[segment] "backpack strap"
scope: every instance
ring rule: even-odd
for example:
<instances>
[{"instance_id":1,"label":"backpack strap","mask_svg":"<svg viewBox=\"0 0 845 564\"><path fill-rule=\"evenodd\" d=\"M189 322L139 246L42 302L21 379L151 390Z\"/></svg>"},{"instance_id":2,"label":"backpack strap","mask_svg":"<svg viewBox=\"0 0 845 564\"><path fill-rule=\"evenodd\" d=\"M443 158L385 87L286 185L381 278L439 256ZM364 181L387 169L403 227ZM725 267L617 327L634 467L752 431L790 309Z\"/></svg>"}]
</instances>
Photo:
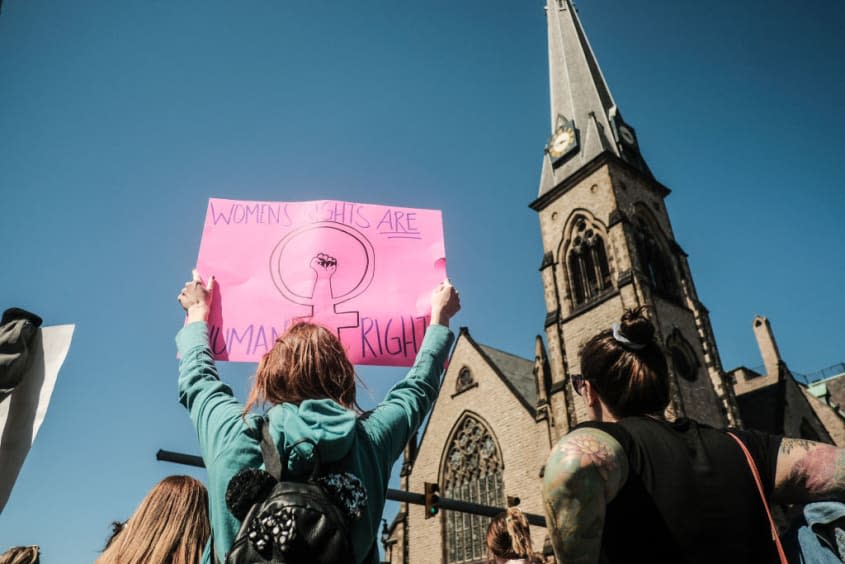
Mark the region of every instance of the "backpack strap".
<instances>
[{"instance_id":1,"label":"backpack strap","mask_svg":"<svg viewBox=\"0 0 845 564\"><path fill-rule=\"evenodd\" d=\"M265 416L262 420L262 439L260 444L264 461L266 471L278 481L283 481L286 473L287 460L279 450L271 434L270 429L269 419ZM316 444L310 439L301 439L292 445L293 448L302 443L310 443L313 448L314 463L310 477L312 481L320 475L320 461Z\"/></svg>"},{"instance_id":2,"label":"backpack strap","mask_svg":"<svg viewBox=\"0 0 845 564\"><path fill-rule=\"evenodd\" d=\"M262 439L260 444L264 461L265 468L269 474L278 481L282 481L286 464L283 464L281 455L270 432L269 418L265 417L262 420Z\"/></svg>"},{"instance_id":3,"label":"backpack strap","mask_svg":"<svg viewBox=\"0 0 845 564\"><path fill-rule=\"evenodd\" d=\"M309 477L309 481L313 481L320 476L321 465L316 443L310 439L301 439L292 444L291 448L295 448L299 444L307 443L312 445L313 464L311 473Z\"/></svg>"},{"instance_id":4,"label":"backpack strap","mask_svg":"<svg viewBox=\"0 0 845 564\"><path fill-rule=\"evenodd\" d=\"M782 564L788 564L779 536L777 527L774 521L767 501L758 470L752 456L745 445L740 438L731 432L726 432L739 446L742 450L746 458L754 479L769 521L772 537L778 553L779 559Z\"/></svg>"}]
</instances>

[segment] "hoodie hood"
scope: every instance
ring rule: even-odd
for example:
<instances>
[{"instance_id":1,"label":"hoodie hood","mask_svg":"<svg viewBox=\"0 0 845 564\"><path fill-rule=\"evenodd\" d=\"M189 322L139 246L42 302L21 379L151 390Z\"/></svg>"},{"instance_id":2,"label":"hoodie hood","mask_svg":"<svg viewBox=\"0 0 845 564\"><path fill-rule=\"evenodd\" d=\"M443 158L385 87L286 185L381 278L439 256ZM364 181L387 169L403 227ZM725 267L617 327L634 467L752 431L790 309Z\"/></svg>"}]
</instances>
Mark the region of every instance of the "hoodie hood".
<instances>
[{"instance_id":1,"label":"hoodie hood","mask_svg":"<svg viewBox=\"0 0 845 564\"><path fill-rule=\"evenodd\" d=\"M321 465L342 460L351 449L354 441L357 416L354 412L329 399L306 400L297 405L285 403L272 407L267 414L271 432L280 451L287 460L287 471L294 476L300 476L310 472L314 463L314 452L315 446Z\"/></svg>"}]
</instances>

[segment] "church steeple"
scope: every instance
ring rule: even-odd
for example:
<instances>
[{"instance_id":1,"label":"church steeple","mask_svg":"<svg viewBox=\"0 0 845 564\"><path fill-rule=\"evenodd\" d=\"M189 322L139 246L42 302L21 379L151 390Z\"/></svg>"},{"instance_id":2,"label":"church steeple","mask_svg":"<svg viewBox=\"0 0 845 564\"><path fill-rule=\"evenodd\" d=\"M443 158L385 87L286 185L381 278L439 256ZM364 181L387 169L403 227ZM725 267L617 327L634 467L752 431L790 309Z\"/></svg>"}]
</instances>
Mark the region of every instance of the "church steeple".
<instances>
[{"instance_id":1,"label":"church steeple","mask_svg":"<svg viewBox=\"0 0 845 564\"><path fill-rule=\"evenodd\" d=\"M547 0L548 45L551 109L551 136L545 150L539 193L541 197L602 153L608 152L630 164L651 179L651 172L641 155L633 128L624 122L591 48L571 0Z\"/></svg>"},{"instance_id":2,"label":"church steeple","mask_svg":"<svg viewBox=\"0 0 845 564\"><path fill-rule=\"evenodd\" d=\"M715 426L739 423L735 395L721 365L707 310L698 299L686 255L675 239L664 198L671 192L654 178L641 155L634 130L623 121L570 0L547 0L552 132L543 159L539 197L529 205L539 214L544 256L540 268L546 305L545 330L550 376L545 407L552 435L559 436L590 416L588 408L572 384L580 370L579 353L585 341L618 321L625 310L643 306L656 329L655 338L667 357L670 368L670 405L667 416L688 416Z\"/></svg>"}]
</instances>

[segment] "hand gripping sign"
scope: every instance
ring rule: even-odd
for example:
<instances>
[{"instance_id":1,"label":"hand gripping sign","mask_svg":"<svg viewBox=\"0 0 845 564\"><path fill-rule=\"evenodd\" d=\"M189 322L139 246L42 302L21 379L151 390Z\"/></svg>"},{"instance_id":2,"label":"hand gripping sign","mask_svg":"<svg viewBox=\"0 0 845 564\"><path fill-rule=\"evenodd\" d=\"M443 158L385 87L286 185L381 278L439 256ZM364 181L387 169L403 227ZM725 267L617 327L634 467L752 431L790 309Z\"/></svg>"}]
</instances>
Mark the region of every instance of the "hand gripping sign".
<instances>
[{"instance_id":1,"label":"hand gripping sign","mask_svg":"<svg viewBox=\"0 0 845 564\"><path fill-rule=\"evenodd\" d=\"M303 320L319 323L337 333L354 364L411 366L430 320L430 293L446 277L444 243L441 213L437 210L402 208L327 200L303 202L265 202L210 199L196 268L204 278L214 274L217 284L209 321L210 341L214 358L221 360L257 362L292 323Z\"/></svg>"}]
</instances>

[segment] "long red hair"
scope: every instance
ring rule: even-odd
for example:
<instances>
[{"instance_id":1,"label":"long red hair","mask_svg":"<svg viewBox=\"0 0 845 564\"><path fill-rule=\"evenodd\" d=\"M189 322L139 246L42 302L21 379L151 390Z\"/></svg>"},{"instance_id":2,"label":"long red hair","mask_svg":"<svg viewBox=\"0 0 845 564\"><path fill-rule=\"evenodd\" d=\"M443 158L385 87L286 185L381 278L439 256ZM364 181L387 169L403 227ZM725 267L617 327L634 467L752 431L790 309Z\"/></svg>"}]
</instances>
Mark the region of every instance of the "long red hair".
<instances>
[{"instance_id":1,"label":"long red hair","mask_svg":"<svg viewBox=\"0 0 845 564\"><path fill-rule=\"evenodd\" d=\"M302 321L290 327L286 333L277 339L272 349L262 357L243 414L248 413L254 406L265 402L275 405L283 403L298 404L307 399L331 399L346 408L359 410L356 400L356 378L353 366L349 360L342 344L333 332L317 324Z\"/></svg>"}]
</instances>

